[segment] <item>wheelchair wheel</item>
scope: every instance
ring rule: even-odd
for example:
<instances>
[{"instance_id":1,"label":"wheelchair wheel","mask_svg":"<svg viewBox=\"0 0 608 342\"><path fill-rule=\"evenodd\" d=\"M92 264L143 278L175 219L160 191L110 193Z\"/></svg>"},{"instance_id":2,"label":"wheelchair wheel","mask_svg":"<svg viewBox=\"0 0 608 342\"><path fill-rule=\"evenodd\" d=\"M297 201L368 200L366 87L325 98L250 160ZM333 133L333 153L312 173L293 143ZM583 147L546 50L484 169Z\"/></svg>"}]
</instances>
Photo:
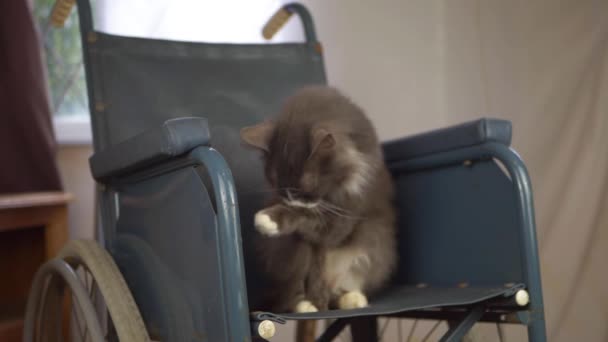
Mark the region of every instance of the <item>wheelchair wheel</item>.
<instances>
[{"instance_id":1,"label":"wheelchair wheel","mask_svg":"<svg viewBox=\"0 0 608 342\"><path fill-rule=\"evenodd\" d=\"M36 274L28 300L24 325L24 342L41 341L64 341L61 320L65 293L71 293L73 332L72 340L91 341L105 341L108 337L115 336L120 341L150 341L143 321L133 298L118 268L109 253L93 241L73 240L67 244L56 258L44 264ZM106 322L108 317L111 321Z\"/></svg>"}]
</instances>

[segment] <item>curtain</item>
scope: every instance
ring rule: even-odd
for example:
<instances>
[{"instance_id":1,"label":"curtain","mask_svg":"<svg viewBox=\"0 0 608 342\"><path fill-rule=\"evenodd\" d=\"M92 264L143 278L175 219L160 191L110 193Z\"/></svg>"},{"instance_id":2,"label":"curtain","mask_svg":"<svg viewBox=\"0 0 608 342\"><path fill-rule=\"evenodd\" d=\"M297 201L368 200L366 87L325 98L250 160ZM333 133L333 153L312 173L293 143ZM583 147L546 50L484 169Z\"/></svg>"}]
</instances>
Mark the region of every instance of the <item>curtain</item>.
<instances>
[{"instance_id":1,"label":"curtain","mask_svg":"<svg viewBox=\"0 0 608 342\"><path fill-rule=\"evenodd\" d=\"M39 38L31 12L30 4L24 0L0 1L0 193L7 193L58 190L62 188L55 158L56 144L54 138L44 67L42 62Z\"/></svg>"},{"instance_id":2,"label":"curtain","mask_svg":"<svg viewBox=\"0 0 608 342\"><path fill-rule=\"evenodd\" d=\"M513 144L528 166L534 190L548 335L549 341L608 341L608 293L606 265L608 258L608 54L608 2L599 0L548 0L530 1L470 0L455 2L445 1L446 73L445 97L449 124L485 115L501 117L512 121L514 128ZM525 341L524 329L507 329L507 341ZM495 327L489 327L477 338L481 341L496 341Z\"/></svg>"}]
</instances>

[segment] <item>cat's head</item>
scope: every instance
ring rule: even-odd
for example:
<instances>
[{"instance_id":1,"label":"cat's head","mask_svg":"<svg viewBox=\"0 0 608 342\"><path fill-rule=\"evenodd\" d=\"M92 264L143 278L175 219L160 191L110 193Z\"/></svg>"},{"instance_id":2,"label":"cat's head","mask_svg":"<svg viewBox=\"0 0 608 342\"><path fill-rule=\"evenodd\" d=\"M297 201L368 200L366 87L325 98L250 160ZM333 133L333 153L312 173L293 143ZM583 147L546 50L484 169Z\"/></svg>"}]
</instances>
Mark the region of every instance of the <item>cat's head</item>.
<instances>
[{"instance_id":1,"label":"cat's head","mask_svg":"<svg viewBox=\"0 0 608 342\"><path fill-rule=\"evenodd\" d=\"M370 157L373 153L362 151L361 146L377 144L373 129L358 107L334 91L313 89L301 92L288 100L277 118L241 130L241 138L247 144L260 150L264 157L266 178L279 196L292 205L305 207L318 201L341 195L361 196L371 177L372 161ZM374 146L369 147L375 152Z\"/></svg>"}]
</instances>

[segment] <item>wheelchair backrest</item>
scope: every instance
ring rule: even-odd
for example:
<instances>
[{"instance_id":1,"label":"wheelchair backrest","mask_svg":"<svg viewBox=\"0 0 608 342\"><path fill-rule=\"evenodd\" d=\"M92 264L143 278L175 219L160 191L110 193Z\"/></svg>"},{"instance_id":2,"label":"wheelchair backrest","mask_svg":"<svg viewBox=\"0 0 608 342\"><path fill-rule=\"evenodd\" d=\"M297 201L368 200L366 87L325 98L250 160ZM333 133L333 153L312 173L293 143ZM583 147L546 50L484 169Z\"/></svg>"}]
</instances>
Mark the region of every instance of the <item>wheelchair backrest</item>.
<instances>
[{"instance_id":1,"label":"wheelchair backrest","mask_svg":"<svg viewBox=\"0 0 608 342\"><path fill-rule=\"evenodd\" d=\"M276 114L282 101L295 90L306 85L326 83L321 47L315 36L311 16L302 5L292 4L283 7L300 15L307 41L295 43L267 44L210 44L136 38L111 35L93 30L88 2L78 0L95 151L101 151L151 128L157 127L170 118L198 116L207 118L211 133L211 146L221 153L230 167L236 185L245 252L248 248L248 236L253 230L253 214L261 209L268 194L259 153L241 144L239 132L241 128L257 123ZM110 248L117 224L113 222L118 213L108 214L102 209L102 228ZM111 208L121 206L112 195L101 193L101 206ZM249 277L255 275L250 272L247 286L258 286L256 280ZM122 217L120 226L124 227L128 220ZM120 214L128 213L127 207Z\"/></svg>"},{"instance_id":2,"label":"wheelchair backrest","mask_svg":"<svg viewBox=\"0 0 608 342\"><path fill-rule=\"evenodd\" d=\"M260 158L256 152L241 145L239 132L242 127L256 123L276 113L281 101L296 89L304 85L325 83L324 67L319 43L310 39L313 35L307 34L308 40L302 43L270 44L213 44L181 42L123 37L89 31L83 40L88 59L86 64L90 99L95 150L99 151L153 127L157 127L168 119L187 116L199 116L207 118L210 126L213 147L220 151L230 166L236 183L244 232L248 231L248 225L254 212L260 208L264 195L264 183ZM309 31L313 25L309 21L305 26Z\"/></svg>"}]
</instances>

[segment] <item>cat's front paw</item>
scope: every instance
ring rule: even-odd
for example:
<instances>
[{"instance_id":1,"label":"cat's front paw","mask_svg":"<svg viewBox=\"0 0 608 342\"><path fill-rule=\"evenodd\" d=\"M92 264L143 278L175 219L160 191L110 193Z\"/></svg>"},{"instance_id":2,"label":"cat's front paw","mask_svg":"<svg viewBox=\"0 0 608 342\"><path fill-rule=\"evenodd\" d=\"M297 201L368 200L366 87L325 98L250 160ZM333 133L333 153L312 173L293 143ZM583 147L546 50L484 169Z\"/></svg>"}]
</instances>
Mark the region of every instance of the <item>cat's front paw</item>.
<instances>
[{"instance_id":1,"label":"cat's front paw","mask_svg":"<svg viewBox=\"0 0 608 342\"><path fill-rule=\"evenodd\" d=\"M254 224L257 230L262 234L268 236L275 236L279 234L278 224L274 220L273 222L272 218L263 210L255 214L254 220Z\"/></svg>"},{"instance_id":2,"label":"cat's front paw","mask_svg":"<svg viewBox=\"0 0 608 342\"><path fill-rule=\"evenodd\" d=\"M309 313L318 312L318 310L316 306L309 301L307 300L302 300L296 305L295 310L296 313Z\"/></svg>"},{"instance_id":3,"label":"cat's front paw","mask_svg":"<svg viewBox=\"0 0 608 342\"><path fill-rule=\"evenodd\" d=\"M363 308L368 306L368 301L366 296L362 292L358 291L350 291L341 296L338 301L338 308L343 310Z\"/></svg>"}]
</instances>

